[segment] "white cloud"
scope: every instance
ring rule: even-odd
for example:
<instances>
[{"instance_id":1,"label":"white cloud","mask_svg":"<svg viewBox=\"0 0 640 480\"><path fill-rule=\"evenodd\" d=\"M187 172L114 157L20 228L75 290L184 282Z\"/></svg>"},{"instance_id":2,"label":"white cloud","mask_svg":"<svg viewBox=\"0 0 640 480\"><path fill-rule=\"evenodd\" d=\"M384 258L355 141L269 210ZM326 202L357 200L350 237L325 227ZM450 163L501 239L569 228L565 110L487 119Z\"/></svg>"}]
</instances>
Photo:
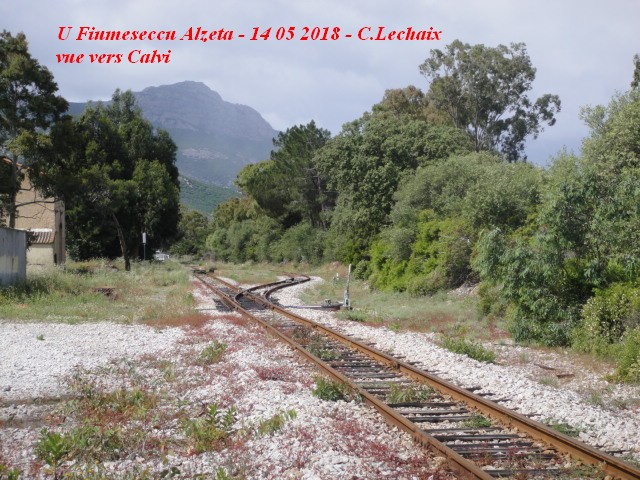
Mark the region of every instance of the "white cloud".
<instances>
[{"instance_id":1,"label":"white cloud","mask_svg":"<svg viewBox=\"0 0 640 480\"><path fill-rule=\"evenodd\" d=\"M3 28L12 32L25 31L32 54L53 71L63 96L76 101L108 98L116 88L139 90L147 86L167 84L183 80L204 81L225 99L253 106L280 129L312 119L337 134L342 124L356 118L381 99L384 90L414 84L426 90L426 81L418 74L418 66L429 54L429 48L442 48L453 39L490 45L524 41L537 71L534 93L559 93L564 106L557 125L547 130L535 144L535 150L543 153L546 139L550 156L561 140L576 149L586 131L577 116L581 105L606 103L614 91L627 89L631 77L633 53L637 53L637 20L640 16L640 1L622 0L607 4L598 0L524 0L517 2L509 0L443 2L418 0L399 1L327 0L304 2L296 0L218 0L211 2L184 0L179 2L62 0L53 5L46 0L4 0L0 6ZM57 34L59 25L92 25L101 29L174 29L181 33L190 26L231 29L250 35L253 27L272 28L272 37L269 41L241 39L225 42L94 42L58 41ZM295 26L298 34L304 26L339 27L341 34L354 33L365 25L384 26L390 29L435 27L444 31L444 42L380 42L341 38L336 41L277 41L273 37L278 26ZM66 51L87 52L98 51L127 53L135 48L172 50L170 64L132 65L126 62L118 65L57 65L54 54Z\"/></svg>"}]
</instances>

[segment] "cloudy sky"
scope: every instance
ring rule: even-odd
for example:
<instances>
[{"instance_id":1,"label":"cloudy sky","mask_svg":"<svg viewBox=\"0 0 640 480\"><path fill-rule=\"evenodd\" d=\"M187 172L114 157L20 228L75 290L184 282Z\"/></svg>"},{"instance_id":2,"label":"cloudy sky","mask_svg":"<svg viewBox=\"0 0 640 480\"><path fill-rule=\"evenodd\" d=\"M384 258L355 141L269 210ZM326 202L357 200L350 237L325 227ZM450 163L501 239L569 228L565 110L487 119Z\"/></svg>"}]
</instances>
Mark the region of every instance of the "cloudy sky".
<instances>
[{"instance_id":1,"label":"cloudy sky","mask_svg":"<svg viewBox=\"0 0 640 480\"><path fill-rule=\"evenodd\" d=\"M187 80L202 81L228 101L249 105L259 111L277 130L313 120L336 135L344 123L360 116L381 99L386 89L415 85L426 91L428 85L417 69L433 48L442 48L454 39L491 46L524 41L537 72L531 97L549 93L559 94L563 105L556 124L527 145L529 159L542 165L563 146L578 153L581 140L588 132L578 117L581 106L607 103L615 92L628 90L633 70L632 57L640 51L640 0L395 0L212 0L208 1L180 0L176 2L108 0L2 0L0 7L0 27L14 33L21 31L27 35L31 54L54 73L61 94L71 101L108 99L116 88L137 90ZM234 31L232 41L95 41L75 39L81 26L104 30L175 30L179 39L191 28ZM442 31L440 41L382 41L358 40L358 30L367 26L387 31L411 28ZM340 39L324 41L300 41L305 28L339 27ZM169 53L169 63L131 63L127 56L135 50L132 60L139 61L141 53ZM92 53L123 54L118 64L92 64L87 56ZM80 64L58 64L56 53L86 54ZM279 27L294 27L295 39L288 41L274 38ZM256 26L261 33L271 26L270 39L249 40ZM60 27L73 27L67 40L58 39Z\"/></svg>"}]
</instances>

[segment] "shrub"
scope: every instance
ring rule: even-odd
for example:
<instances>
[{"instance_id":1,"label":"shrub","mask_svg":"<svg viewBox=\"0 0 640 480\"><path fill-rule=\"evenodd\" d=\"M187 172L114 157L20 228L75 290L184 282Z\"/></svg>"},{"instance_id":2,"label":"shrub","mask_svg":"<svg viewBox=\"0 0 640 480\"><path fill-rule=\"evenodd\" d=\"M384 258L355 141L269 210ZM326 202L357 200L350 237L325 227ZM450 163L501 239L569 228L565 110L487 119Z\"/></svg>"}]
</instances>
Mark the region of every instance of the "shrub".
<instances>
[{"instance_id":1,"label":"shrub","mask_svg":"<svg viewBox=\"0 0 640 480\"><path fill-rule=\"evenodd\" d=\"M325 232L305 222L303 222L286 230L281 237L273 246L274 260L281 261L308 262L314 264L320 263L324 257Z\"/></svg>"},{"instance_id":2,"label":"shrub","mask_svg":"<svg viewBox=\"0 0 640 480\"><path fill-rule=\"evenodd\" d=\"M58 479L58 469L69 453L70 449L68 442L62 435L56 432L51 432L44 428L40 432L39 438L35 448L36 456L47 464L55 479Z\"/></svg>"},{"instance_id":3,"label":"shrub","mask_svg":"<svg viewBox=\"0 0 640 480\"><path fill-rule=\"evenodd\" d=\"M582 319L580 328L584 329L587 338L602 338L608 343L615 343L620 341L626 330L640 325L640 289L631 285L618 283L612 285L605 289L596 290L595 296L588 300L582 310Z\"/></svg>"},{"instance_id":4,"label":"shrub","mask_svg":"<svg viewBox=\"0 0 640 480\"><path fill-rule=\"evenodd\" d=\"M203 417L192 420L185 420L183 425L186 435L192 439L194 443L194 452L201 453L208 451L216 450L221 446L225 444L232 432L232 427L235 422L237 412L235 408L230 408L223 415L216 404L211 404L205 413Z\"/></svg>"},{"instance_id":5,"label":"shrub","mask_svg":"<svg viewBox=\"0 0 640 480\"><path fill-rule=\"evenodd\" d=\"M623 381L635 383L640 383L640 326L626 332L624 336L618 357L618 364L614 374L614 378L619 381Z\"/></svg>"},{"instance_id":6,"label":"shrub","mask_svg":"<svg viewBox=\"0 0 640 480\"><path fill-rule=\"evenodd\" d=\"M207 365L211 365L220 361L228 346L224 343L215 340L207 346L203 350L200 354L198 359L201 364Z\"/></svg>"},{"instance_id":7,"label":"shrub","mask_svg":"<svg viewBox=\"0 0 640 480\"><path fill-rule=\"evenodd\" d=\"M279 412L274 415L270 418L263 421L259 424L257 429L259 434L264 435L270 435L275 433L281 429L288 420L293 420L297 418L297 414L295 410L291 409L283 412Z\"/></svg>"},{"instance_id":8,"label":"shrub","mask_svg":"<svg viewBox=\"0 0 640 480\"><path fill-rule=\"evenodd\" d=\"M329 401L335 401L347 399L349 392L347 385L336 381L330 380L321 376L317 376L313 379L316 385L312 392L313 395L322 400Z\"/></svg>"}]
</instances>

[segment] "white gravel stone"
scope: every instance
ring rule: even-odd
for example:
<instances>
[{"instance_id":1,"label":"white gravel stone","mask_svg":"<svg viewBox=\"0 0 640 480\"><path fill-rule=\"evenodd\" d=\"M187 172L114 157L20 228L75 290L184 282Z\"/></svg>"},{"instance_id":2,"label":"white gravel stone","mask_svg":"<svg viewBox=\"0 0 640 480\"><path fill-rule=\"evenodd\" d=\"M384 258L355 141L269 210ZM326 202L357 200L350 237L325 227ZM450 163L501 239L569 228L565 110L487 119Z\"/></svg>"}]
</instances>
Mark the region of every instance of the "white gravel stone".
<instances>
[{"instance_id":1,"label":"white gravel stone","mask_svg":"<svg viewBox=\"0 0 640 480\"><path fill-rule=\"evenodd\" d=\"M0 320L0 398L4 400L29 399L40 397L55 397L64 393L59 381L77 367L92 369L105 364L111 360L148 354L160 354L172 347L175 341L183 336L184 332L179 329L157 329L142 325L127 325L111 323L90 323L73 325L49 323L28 323L18 324Z\"/></svg>"},{"instance_id":2,"label":"white gravel stone","mask_svg":"<svg viewBox=\"0 0 640 480\"><path fill-rule=\"evenodd\" d=\"M241 468L243 477L250 479L316 479L387 478L410 479L427 478L435 468L429 465L429 456L417 448L408 435L389 429L382 419L364 405L345 402L326 402L312 396L313 376L318 373L292 350L266 335L261 328L242 322L236 314L218 312L205 289L193 287L200 311L211 316L211 321L202 327L167 328L160 331L144 326L133 327L107 323L94 325L14 324L6 322L0 325L0 384L12 389L3 393L2 403L17 410L16 418L34 413L33 406L21 410L21 401L36 397L65 395L65 387L55 378L71 373L78 366L95 371L102 381L120 386L127 368L118 370L119 366L134 366L136 378L145 378L150 387L158 383L170 396L169 405L161 404L159 410L180 404L196 419L213 403L224 409L234 406L237 410L236 431L255 431L258 425L277 414L293 410L296 418L287 420L282 428L273 434L251 434L246 441L229 445L220 451L198 454L178 449L159 459L136 453L130 457L102 465L114 476L136 468L148 469L157 474L168 467L178 467L181 478L192 478L196 475L214 479L219 468ZM33 448L42 424L32 427L0 428L0 457L23 470L23 478L47 478L44 473L34 468L35 454ZM207 366L196 364L199 353L213 339L227 344L228 348L220 362ZM153 360L170 360L175 369L175 383L162 383L162 375ZM184 438L184 430L177 420L156 434L174 438ZM45 340L36 340L37 335L43 335ZM98 369L108 363L110 369Z\"/></svg>"}]
</instances>

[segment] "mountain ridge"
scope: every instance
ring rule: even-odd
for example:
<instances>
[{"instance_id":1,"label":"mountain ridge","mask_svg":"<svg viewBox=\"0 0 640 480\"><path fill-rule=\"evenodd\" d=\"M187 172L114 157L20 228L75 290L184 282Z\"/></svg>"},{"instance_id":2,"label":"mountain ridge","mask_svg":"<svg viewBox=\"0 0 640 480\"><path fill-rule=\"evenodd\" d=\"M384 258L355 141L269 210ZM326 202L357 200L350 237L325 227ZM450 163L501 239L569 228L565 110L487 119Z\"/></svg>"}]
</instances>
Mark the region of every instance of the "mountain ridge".
<instances>
[{"instance_id":1,"label":"mountain ridge","mask_svg":"<svg viewBox=\"0 0 640 480\"><path fill-rule=\"evenodd\" d=\"M196 179L201 182L227 187L232 185L239 170L247 164L254 163L268 158L273 147L273 139L279 134L256 110L249 106L225 101L220 94L201 82L189 80L168 85L152 86L133 93L144 117L155 127L164 129L169 133L178 147L177 156L177 165L181 175ZM89 102L82 103L74 102L70 104L69 113L73 115L80 114Z\"/></svg>"}]
</instances>

